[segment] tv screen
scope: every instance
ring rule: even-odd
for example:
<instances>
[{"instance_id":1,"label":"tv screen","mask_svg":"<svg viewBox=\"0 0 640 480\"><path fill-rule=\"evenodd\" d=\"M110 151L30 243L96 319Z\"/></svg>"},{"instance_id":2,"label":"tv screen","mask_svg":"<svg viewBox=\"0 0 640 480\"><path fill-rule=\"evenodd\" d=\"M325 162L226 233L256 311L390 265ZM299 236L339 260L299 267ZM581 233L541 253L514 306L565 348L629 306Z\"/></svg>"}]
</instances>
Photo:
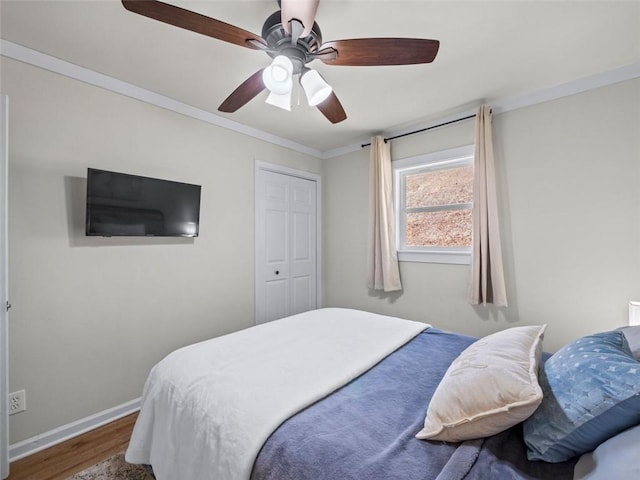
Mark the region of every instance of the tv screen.
<instances>
[{"instance_id":1,"label":"tv screen","mask_svg":"<svg viewBox=\"0 0 640 480\"><path fill-rule=\"evenodd\" d=\"M201 186L127 174L89 168L87 176L86 236L166 236L197 237L199 233L199 218Z\"/></svg>"}]
</instances>

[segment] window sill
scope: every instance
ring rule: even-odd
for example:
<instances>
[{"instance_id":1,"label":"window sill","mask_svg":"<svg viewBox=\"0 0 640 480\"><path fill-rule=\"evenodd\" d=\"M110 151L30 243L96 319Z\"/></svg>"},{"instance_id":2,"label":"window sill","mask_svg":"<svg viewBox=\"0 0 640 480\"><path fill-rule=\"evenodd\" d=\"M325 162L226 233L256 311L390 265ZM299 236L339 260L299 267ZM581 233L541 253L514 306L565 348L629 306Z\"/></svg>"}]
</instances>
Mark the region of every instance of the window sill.
<instances>
[{"instance_id":1,"label":"window sill","mask_svg":"<svg viewBox=\"0 0 640 480\"><path fill-rule=\"evenodd\" d=\"M471 250L457 251L446 251L432 250L428 251L412 250L405 250L403 251L398 251L398 260L401 262L439 263L450 264L459 264L466 265L471 264Z\"/></svg>"}]
</instances>

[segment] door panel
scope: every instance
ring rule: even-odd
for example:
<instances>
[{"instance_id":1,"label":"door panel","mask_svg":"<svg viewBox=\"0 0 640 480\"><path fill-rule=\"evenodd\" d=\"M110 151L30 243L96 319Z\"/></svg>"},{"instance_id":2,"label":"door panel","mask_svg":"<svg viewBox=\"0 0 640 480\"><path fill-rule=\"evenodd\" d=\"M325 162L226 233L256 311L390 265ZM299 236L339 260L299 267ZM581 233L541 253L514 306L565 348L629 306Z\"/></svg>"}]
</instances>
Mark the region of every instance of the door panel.
<instances>
[{"instance_id":1,"label":"door panel","mask_svg":"<svg viewBox=\"0 0 640 480\"><path fill-rule=\"evenodd\" d=\"M266 251L267 256L266 261L270 264L286 262L288 246L282 239L288 237L288 220L286 211L266 210L266 229L265 233Z\"/></svg>"},{"instance_id":2,"label":"door panel","mask_svg":"<svg viewBox=\"0 0 640 480\"><path fill-rule=\"evenodd\" d=\"M303 209L305 205L310 207L314 202L311 201L309 186L305 184L302 188L299 186L294 185L292 189L293 191L293 202L298 205Z\"/></svg>"},{"instance_id":3,"label":"door panel","mask_svg":"<svg viewBox=\"0 0 640 480\"><path fill-rule=\"evenodd\" d=\"M312 233L310 227L310 216L307 214L294 213L293 218L293 250L292 259L295 261L310 261L310 234Z\"/></svg>"},{"instance_id":4,"label":"door panel","mask_svg":"<svg viewBox=\"0 0 640 480\"><path fill-rule=\"evenodd\" d=\"M296 314L311 310L310 299L311 297L309 293L312 283L309 276L303 276L299 277L292 278L292 309L291 314Z\"/></svg>"},{"instance_id":5,"label":"door panel","mask_svg":"<svg viewBox=\"0 0 640 480\"><path fill-rule=\"evenodd\" d=\"M287 280L277 279L267 281L265 285L266 293L266 309L265 321L269 321L274 319L281 318L287 315L286 306L288 304L287 285Z\"/></svg>"}]
</instances>

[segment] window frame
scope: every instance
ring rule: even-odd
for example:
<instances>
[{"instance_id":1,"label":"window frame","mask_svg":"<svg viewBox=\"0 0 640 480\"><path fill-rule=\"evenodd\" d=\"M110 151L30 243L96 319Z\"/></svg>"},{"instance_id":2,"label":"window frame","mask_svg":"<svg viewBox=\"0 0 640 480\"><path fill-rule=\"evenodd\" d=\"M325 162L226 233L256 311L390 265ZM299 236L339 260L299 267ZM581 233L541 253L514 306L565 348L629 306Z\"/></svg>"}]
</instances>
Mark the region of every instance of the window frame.
<instances>
[{"instance_id":1,"label":"window frame","mask_svg":"<svg viewBox=\"0 0 640 480\"><path fill-rule=\"evenodd\" d=\"M398 260L402 262L414 262L460 264L471 264L472 247L406 246L406 235L407 213L454 210L470 207L473 211L473 203L461 204L465 206L452 205L443 207L420 207L406 209L406 175L470 165L474 165L474 144L399 160L392 162L394 182L394 207L396 219L396 240Z\"/></svg>"}]
</instances>

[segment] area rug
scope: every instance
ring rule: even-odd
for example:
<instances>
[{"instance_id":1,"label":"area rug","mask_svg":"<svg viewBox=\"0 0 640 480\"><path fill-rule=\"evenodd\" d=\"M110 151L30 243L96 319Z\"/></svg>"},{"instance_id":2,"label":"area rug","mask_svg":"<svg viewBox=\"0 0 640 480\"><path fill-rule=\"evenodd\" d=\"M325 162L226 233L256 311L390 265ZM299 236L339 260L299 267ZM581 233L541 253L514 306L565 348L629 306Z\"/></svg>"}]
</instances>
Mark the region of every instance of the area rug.
<instances>
[{"instance_id":1,"label":"area rug","mask_svg":"<svg viewBox=\"0 0 640 480\"><path fill-rule=\"evenodd\" d=\"M119 453L68 478L67 480L153 480L152 476L148 475L144 467L130 464L125 461L123 453Z\"/></svg>"}]
</instances>

